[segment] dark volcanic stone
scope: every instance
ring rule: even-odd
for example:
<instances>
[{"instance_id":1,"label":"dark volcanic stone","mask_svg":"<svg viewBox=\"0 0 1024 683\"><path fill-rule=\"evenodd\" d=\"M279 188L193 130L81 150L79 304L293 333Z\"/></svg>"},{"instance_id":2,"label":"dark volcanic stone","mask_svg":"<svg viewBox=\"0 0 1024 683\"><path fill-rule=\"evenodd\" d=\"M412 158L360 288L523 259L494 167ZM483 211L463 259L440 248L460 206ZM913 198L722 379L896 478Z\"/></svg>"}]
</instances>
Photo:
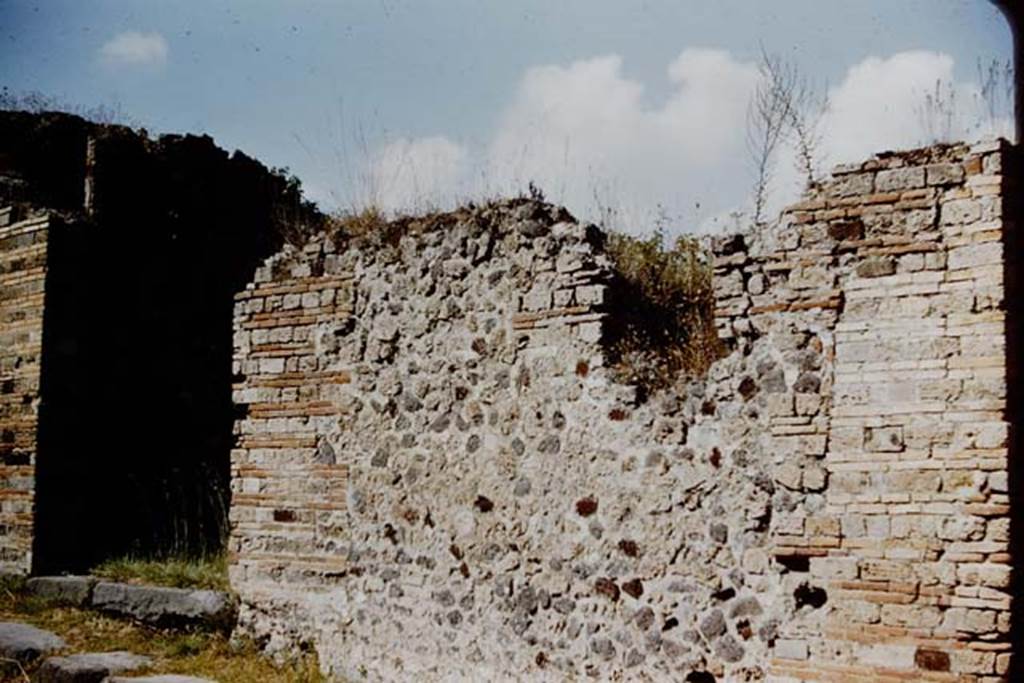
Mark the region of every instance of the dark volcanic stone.
<instances>
[{"instance_id":1,"label":"dark volcanic stone","mask_svg":"<svg viewBox=\"0 0 1024 683\"><path fill-rule=\"evenodd\" d=\"M34 683L104 683L111 674L127 672L150 665L152 660L148 657L138 655L127 652L119 651L117 652L77 654L63 657L51 657L45 660L33 678Z\"/></svg>"},{"instance_id":2,"label":"dark volcanic stone","mask_svg":"<svg viewBox=\"0 0 1024 683\"><path fill-rule=\"evenodd\" d=\"M94 608L110 613L130 617L147 624L160 627L193 626L215 629L230 629L234 624L236 613L236 603L228 594L209 590L193 590L161 587L141 586L104 582L95 585L91 604Z\"/></svg>"},{"instance_id":3,"label":"dark volcanic stone","mask_svg":"<svg viewBox=\"0 0 1024 683\"><path fill-rule=\"evenodd\" d=\"M0 657L17 661L23 664L30 663L42 656L64 648L66 644L62 638L50 632L17 622L0 622Z\"/></svg>"}]
</instances>

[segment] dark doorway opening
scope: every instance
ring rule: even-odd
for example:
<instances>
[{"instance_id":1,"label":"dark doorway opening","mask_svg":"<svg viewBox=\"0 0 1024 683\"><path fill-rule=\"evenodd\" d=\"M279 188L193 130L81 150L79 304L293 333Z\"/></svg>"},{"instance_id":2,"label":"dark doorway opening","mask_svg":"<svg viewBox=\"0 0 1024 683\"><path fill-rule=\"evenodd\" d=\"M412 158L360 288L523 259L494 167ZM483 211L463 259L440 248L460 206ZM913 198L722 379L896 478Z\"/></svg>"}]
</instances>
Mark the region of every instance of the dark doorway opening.
<instances>
[{"instance_id":1,"label":"dark doorway opening","mask_svg":"<svg viewBox=\"0 0 1024 683\"><path fill-rule=\"evenodd\" d=\"M94 130L88 153L87 210L54 226L50 234L45 301L37 460L34 573L82 572L107 559L129 556L150 559L205 556L222 552L229 528L230 456L233 441L232 370L233 295L250 281L258 263L281 247L280 222L304 208L295 184L239 153L230 156L205 137L166 137L153 142L123 129Z\"/></svg>"}]
</instances>

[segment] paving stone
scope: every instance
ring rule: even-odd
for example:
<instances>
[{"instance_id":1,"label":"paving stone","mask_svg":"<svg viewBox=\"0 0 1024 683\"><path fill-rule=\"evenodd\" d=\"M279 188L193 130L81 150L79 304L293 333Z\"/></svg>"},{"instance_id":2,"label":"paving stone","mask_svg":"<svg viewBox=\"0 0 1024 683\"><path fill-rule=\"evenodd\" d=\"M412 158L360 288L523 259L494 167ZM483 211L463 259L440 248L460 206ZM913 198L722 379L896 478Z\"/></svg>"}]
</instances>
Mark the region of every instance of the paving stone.
<instances>
[{"instance_id":1,"label":"paving stone","mask_svg":"<svg viewBox=\"0 0 1024 683\"><path fill-rule=\"evenodd\" d=\"M152 664L152 660L148 657L123 651L102 653L88 653L47 658L33 677L33 683L102 683L112 674L133 671Z\"/></svg>"},{"instance_id":2,"label":"paving stone","mask_svg":"<svg viewBox=\"0 0 1024 683\"><path fill-rule=\"evenodd\" d=\"M138 586L117 583L101 582L94 587L91 607L116 615L130 617L147 624L162 627L196 626L214 629L231 629L236 613L234 600L226 593L208 590L193 590L162 587Z\"/></svg>"},{"instance_id":3,"label":"paving stone","mask_svg":"<svg viewBox=\"0 0 1024 683\"><path fill-rule=\"evenodd\" d=\"M86 576L57 576L53 577L35 577L26 581L26 590L37 597L77 606L84 606L90 601L93 586L97 583L97 578Z\"/></svg>"},{"instance_id":4,"label":"paving stone","mask_svg":"<svg viewBox=\"0 0 1024 683\"><path fill-rule=\"evenodd\" d=\"M50 632L29 625L16 622L0 622L0 657L17 661L23 664L32 662L40 657L64 648L66 644L62 638Z\"/></svg>"}]
</instances>

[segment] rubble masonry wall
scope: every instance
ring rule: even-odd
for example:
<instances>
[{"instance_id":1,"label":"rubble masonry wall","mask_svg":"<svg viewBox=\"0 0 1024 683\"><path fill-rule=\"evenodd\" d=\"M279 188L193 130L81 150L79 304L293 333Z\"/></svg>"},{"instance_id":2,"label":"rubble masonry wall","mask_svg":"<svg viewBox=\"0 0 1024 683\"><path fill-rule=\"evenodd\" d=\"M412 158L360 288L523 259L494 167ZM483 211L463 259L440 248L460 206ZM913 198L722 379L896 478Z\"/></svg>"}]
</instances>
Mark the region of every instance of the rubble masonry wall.
<instances>
[{"instance_id":1,"label":"rubble masonry wall","mask_svg":"<svg viewBox=\"0 0 1024 683\"><path fill-rule=\"evenodd\" d=\"M338 247L325 237L272 257L235 301L236 447L232 455L232 583L243 599L241 628L277 651L305 643L316 648L326 671L368 680L593 679L603 680L1006 681L1010 650L1009 431L1007 251L1012 232L1005 216L1009 148L992 143L889 154L840 170L770 227L714 241L717 321L731 352L701 380L638 402L636 390L611 380L602 343L615 281L600 232L545 204L519 199L453 213L394 233L390 245L364 240Z\"/></svg>"}]
</instances>

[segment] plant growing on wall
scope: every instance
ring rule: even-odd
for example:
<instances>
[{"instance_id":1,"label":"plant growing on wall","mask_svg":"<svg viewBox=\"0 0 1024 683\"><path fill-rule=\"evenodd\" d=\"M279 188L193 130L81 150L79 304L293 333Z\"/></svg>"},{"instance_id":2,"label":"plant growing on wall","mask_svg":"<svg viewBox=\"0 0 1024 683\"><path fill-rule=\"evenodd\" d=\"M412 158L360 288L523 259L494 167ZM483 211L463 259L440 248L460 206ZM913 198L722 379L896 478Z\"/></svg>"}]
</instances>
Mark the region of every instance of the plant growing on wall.
<instances>
[{"instance_id":1,"label":"plant growing on wall","mask_svg":"<svg viewBox=\"0 0 1024 683\"><path fill-rule=\"evenodd\" d=\"M702 374L721 354L721 345L714 326L714 301L711 264L696 239L682 235L667 246L665 234L660 230L645 238L612 232L606 248L616 271L614 316L609 327L609 348L614 372L619 380L637 385L643 397L653 391Z\"/></svg>"},{"instance_id":2,"label":"plant growing on wall","mask_svg":"<svg viewBox=\"0 0 1024 683\"><path fill-rule=\"evenodd\" d=\"M818 171L821 123L828 108L828 101L800 71L794 64L784 61L781 57L762 51L759 67L760 78L748 108L747 143L754 170L755 181L753 195L755 225L763 222L777 155L780 147L788 143L794 152L798 169L807 186L813 186L818 178Z\"/></svg>"}]
</instances>

